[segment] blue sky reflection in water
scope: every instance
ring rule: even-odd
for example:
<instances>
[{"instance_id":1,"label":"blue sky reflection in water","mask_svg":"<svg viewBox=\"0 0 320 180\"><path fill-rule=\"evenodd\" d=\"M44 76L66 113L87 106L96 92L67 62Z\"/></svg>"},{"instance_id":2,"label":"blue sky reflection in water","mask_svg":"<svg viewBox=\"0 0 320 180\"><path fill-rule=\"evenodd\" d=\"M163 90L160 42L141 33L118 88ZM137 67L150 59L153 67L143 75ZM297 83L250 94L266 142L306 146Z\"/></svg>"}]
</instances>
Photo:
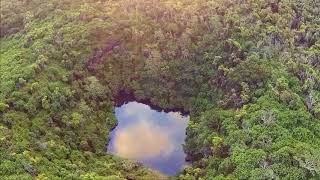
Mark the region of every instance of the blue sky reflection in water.
<instances>
[{"instance_id":1,"label":"blue sky reflection in water","mask_svg":"<svg viewBox=\"0 0 320 180\"><path fill-rule=\"evenodd\" d=\"M167 113L154 110L147 105L135 102L130 102L114 109L118 122L118 126L110 133L110 141L108 147L108 152L118 155L118 156L138 161L152 168L168 175L173 175L180 171L181 167L187 164L185 161L185 154L182 147L186 136L186 129L189 117L187 116L183 116L178 112L171 112Z\"/></svg>"}]
</instances>

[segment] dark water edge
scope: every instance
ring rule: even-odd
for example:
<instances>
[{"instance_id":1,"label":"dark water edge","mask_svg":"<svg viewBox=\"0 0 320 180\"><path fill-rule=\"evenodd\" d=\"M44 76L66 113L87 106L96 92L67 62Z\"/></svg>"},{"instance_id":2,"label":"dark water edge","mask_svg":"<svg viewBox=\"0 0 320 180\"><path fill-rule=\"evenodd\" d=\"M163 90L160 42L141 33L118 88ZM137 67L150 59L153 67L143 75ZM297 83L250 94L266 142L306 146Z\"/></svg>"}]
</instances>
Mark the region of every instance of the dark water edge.
<instances>
[{"instance_id":1,"label":"dark water edge","mask_svg":"<svg viewBox=\"0 0 320 180\"><path fill-rule=\"evenodd\" d=\"M129 90L120 90L116 93L118 94L113 95L113 97L112 99L115 107L119 107L130 102L135 102L133 101L147 105L151 107L151 109L155 110L159 112L163 112L162 111L167 113L170 112L180 112L183 116L187 116L191 113L189 111L182 107L168 108L164 108L155 104L150 101L150 99L140 99L136 98L133 91Z\"/></svg>"}]
</instances>

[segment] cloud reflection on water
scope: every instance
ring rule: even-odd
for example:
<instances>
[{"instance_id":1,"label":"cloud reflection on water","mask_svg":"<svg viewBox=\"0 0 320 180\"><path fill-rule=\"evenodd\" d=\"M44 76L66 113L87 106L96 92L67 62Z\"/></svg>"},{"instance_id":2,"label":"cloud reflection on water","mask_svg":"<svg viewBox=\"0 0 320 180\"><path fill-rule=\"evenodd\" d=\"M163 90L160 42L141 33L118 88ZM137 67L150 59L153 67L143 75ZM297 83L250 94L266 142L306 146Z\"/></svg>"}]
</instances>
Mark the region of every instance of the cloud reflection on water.
<instances>
[{"instance_id":1,"label":"cloud reflection on water","mask_svg":"<svg viewBox=\"0 0 320 180\"><path fill-rule=\"evenodd\" d=\"M114 149L116 153L120 156L138 160L141 159L159 156L166 152L167 148L171 149L172 145L167 134L163 134L163 131L159 128L155 127L143 120L142 121L138 121L136 125L127 127L128 128L123 128L116 133L114 139Z\"/></svg>"},{"instance_id":2,"label":"cloud reflection on water","mask_svg":"<svg viewBox=\"0 0 320 180\"><path fill-rule=\"evenodd\" d=\"M171 112L167 113L154 111L149 106L135 102L131 102L120 107L116 108L116 116L118 120L118 126L111 132L111 140L108 146L108 151L119 156L136 160L167 174L175 174L186 163L184 159L185 157L182 146L185 138L185 132L189 117L183 116L177 112Z\"/></svg>"}]
</instances>

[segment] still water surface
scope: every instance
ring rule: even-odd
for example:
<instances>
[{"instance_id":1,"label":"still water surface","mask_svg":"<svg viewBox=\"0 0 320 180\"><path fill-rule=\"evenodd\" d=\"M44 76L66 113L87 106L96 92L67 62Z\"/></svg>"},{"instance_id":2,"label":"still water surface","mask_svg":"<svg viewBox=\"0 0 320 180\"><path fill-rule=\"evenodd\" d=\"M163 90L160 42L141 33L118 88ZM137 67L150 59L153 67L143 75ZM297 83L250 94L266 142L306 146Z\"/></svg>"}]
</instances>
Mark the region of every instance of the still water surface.
<instances>
[{"instance_id":1,"label":"still water surface","mask_svg":"<svg viewBox=\"0 0 320 180\"><path fill-rule=\"evenodd\" d=\"M118 122L118 126L110 133L110 141L108 145L108 152L116 155L143 163L143 164L168 175L173 175L180 171L181 167L187 164L182 146L184 142L186 134L186 129L189 117L181 115L179 112L160 112L152 109L147 105L135 102L130 102L119 107L116 107L115 112Z\"/></svg>"}]
</instances>

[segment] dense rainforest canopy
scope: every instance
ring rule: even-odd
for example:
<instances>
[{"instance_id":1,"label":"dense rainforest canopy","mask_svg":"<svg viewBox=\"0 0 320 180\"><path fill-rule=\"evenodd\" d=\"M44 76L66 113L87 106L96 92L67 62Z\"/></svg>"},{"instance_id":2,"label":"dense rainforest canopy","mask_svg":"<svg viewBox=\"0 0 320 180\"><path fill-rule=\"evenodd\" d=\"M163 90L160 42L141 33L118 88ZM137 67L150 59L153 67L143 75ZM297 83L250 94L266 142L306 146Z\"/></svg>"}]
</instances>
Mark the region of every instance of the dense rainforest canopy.
<instances>
[{"instance_id":1,"label":"dense rainforest canopy","mask_svg":"<svg viewBox=\"0 0 320 180\"><path fill-rule=\"evenodd\" d=\"M314 0L45 0L1 0L0 42L0 179L10 180L39 179L166 179L166 177L137 163L107 154L105 150L109 131L117 124L113 113L115 105L133 97L136 101L145 102L164 109L180 109L191 114L184 149L191 164L175 176L169 178L187 180L204 179L320 179L320 0Z\"/></svg>"}]
</instances>

